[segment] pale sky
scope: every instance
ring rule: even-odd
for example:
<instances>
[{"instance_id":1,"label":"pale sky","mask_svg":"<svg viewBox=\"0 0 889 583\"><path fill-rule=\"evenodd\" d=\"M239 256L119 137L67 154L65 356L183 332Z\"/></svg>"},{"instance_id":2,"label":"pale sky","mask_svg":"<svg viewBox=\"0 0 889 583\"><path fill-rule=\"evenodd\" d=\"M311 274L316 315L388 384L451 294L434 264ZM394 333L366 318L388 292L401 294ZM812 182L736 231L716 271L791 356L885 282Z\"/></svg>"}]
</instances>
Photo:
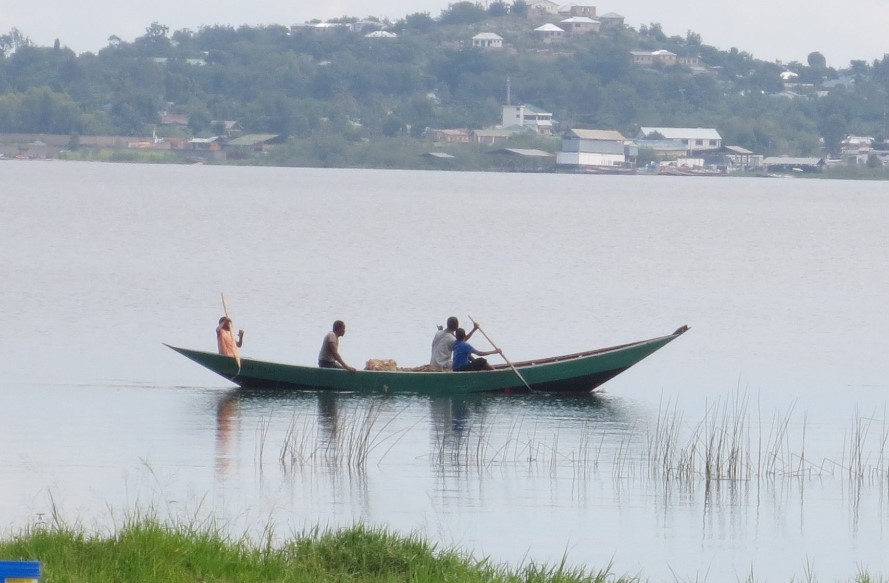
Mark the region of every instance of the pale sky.
<instances>
[{"instance_id":1,"label":"pale sky","mask_svg":"<svg viewBox=\"0 0 889 583\"><path fill-rule=\"evenodd\" d=\"M809 52L820 51L832 67L846 67L852 58L871 62L889 52L889 0L858 0L854 3L802 0L675 0L668 2L657 0L575 0L580 4L594 4L598 13L615 12L626 17L626 23L635 29L658 21L666 34L684 36L688 29L700 34L704 43L725 50L735 46L761 60L805 63ZM289 25L313 19L325 19L344 16L389 18L393 21L415 12L427 12L435 18L452 2L446 0L324 0L317 2L273 0L79 0L0 0L0 35L15 27L39 46L51 46L56 39L76 52L96 51L107 45L108 37L115 35L128 42L140 36L153 21L168 26L171 31L187 28L195 30L204 25Z\"/></svg>"}]
</instances>

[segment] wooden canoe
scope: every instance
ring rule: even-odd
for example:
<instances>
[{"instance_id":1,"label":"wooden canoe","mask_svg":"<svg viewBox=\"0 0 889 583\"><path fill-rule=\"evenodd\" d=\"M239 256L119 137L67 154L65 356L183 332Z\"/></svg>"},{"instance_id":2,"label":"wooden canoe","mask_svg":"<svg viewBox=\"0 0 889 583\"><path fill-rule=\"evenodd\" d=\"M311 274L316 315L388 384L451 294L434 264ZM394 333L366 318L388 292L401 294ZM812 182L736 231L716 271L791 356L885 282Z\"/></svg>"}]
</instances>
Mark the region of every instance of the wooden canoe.
<instances>
[{"instance_id":1,"label":"wooden canoe","mask_svg":"<svg viewBox=\"0 0 889 583\"><path fill-rule=\"evenodd\" d=\"M529 392L519 376L509 365L495 365L494 371L456 372L382 371L358 371L353 373L340 369L332 369L277 363L242 357L240 369L232 358L213 353L165 345L241 387L251 389L337 391L426 394L433 395L450 395L492 392ZM534 392L582 393L591 391L650 355L686 332L689 327L683 326L670 335L584 352L536 360L512 363Z\"/></svg>"}]
</instances>

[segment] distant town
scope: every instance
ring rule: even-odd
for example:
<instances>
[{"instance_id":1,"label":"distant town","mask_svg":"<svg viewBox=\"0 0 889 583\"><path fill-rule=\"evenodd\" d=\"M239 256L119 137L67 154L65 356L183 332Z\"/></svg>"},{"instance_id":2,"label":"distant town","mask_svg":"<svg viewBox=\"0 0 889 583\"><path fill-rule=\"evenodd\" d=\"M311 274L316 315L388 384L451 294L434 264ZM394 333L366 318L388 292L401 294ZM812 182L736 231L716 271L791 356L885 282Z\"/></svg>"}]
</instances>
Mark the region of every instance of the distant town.
<instances>
[{"instance_id":1,"label":"distant town","mask_svg":"<svg viewBox=\"0 0 889 583\"><path fill-rule=\"evenodd\" d=\"M726 53L704 45L695 33L670 38L655 24L632 30L616 12L599 13L594 5L518 0L511 4L454 3L438 18L416 13L396 22L347 18L262 30L213 28L173 32L155 22L131 45L115 37L87 65L101 71L120 66L121 58L148 81L128 88L124 96L113 83L96 91L64 76L65 67L84 69L86 59L62 48L35 48L16 31L0 39L8 82L0 96L0 158L26 160L81 160L471 169L608 174L650 173L689 176L753 173L765 175L812 175L838 168L889 169L885 114L889 101L889 59L840 71L827 68L820 54L812 53L807 64L762 63L735 49ZM282 112L257 115L257 107L270 107L262 91L243 91L219 81L232 72L243 75L232 48L249 40L257 43L250 58L276 44L282 54L257 83L268 84ZM878 90L883 118L850 115L860 92ZM738 102L751 109L751 129L740 117L709 125L662 122L711 120L738 109ZM27 131L28 92L40 99L51 124L32 116L32 125L48 131ZM48 53L56 64L17 63L30 51ZM14 73L36 77L60 78L59 82L41 85L21 83ZM794 137L775 124L797 115ZM274 81L285 66L293 87ZM223 110L247 115L223 119L212 117ZM128 128L128 134L102 134L100 129ZM585 86L589 96L571 94L574 86ZM774 103L787 111L775 118ZM850 130L874 129L872 136ZM124 100L140 99L137 109ZM389 157L377 151L385 142ZM152 102L161 107L150 111L144 107ZM615 102L618 89L627 97Z\"/></svg>"}]
</instances>

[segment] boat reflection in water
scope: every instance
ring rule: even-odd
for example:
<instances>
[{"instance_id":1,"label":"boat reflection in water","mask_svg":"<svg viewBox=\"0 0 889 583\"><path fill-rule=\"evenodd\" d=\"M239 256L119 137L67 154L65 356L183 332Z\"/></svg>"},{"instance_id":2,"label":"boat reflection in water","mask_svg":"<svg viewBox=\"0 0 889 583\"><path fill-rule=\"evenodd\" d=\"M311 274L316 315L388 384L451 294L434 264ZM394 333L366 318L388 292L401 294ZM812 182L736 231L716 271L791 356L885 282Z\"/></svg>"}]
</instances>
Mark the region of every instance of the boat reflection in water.
<instances>
[{"instance_id":1,"label":"boat reflection in water","mask_svg":"<svg viewBox=\"0 0 889 583\"><path fill-rule=\"evenodd\" d=\"M219 477L229 472L236 457L233 441L239 436L239 392L235 389L224 392L217 402L216 407L215 460L215 471Z\"/></svg>"},{"instance_id":2,"label":"boat reflection in water","mask_svg":"<svg viewBox=\"0 0 889 583\"><path fill-rule=\"evenodd\" d=\"M632 414L610 396L599 392L580 395L556 395L534 394L496 398L480 396L430 397L432 459L435 465L459 469L471 466L486 467L493 465L537 463L545 457L551 459L556 455L560 437L565 443L565 447L588 450L592 435L604 431L629 434L634 424Z\"/></svg>"},{"instance_id":3,"label":"boat reflection in water","mask_svg":"<svg viewBox=\"0 0 889 583\"><path fill-rule=\"evenodd\" d=\"M442 397L295 391L291 392L234 389L221 394L216 405L216 466L218 477L231 472L234 461L245 457L246 446L252 446L254 463L259 469L272 463L289 472L308 469L323 469L330 474L363 475L369 467L409 466L459 473L470 468L510 465L556 463L564 455L578 463L593 463L581 458L592 455L593 441L599 442L602 432L632 434L634 413L608 394L492 396L477 395Z\"/></svg>"}]
</instances>

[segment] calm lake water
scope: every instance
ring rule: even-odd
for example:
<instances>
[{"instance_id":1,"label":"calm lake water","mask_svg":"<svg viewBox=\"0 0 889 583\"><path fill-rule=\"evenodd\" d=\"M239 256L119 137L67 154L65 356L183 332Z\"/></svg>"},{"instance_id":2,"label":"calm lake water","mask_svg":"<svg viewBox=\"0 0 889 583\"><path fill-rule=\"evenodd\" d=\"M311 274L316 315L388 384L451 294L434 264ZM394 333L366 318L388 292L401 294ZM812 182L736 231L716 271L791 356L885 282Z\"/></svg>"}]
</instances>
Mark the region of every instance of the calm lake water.
<instances>
[{"instance_id":1,"label":"calm lake water","mask_svg":"<svg viewBox=\"0 0 889 583\"><path fill-rule=\"evenodd\" d=\"M413 534L509 565L561 562L664 581L787 580L813 570L820 580L846 579L863 569L889 575L889 454L887 334L889 327L889 192L885 183L758 179L580 176L10 162L0 164L4 187L0 193L0 350L0 468L0 528L7 533L58 517L106 533L136 510L194 522L212 519L235 536L272 531L279 540L311 528L364 523ZM587 397L486 397L467 399L237 392L230 384L167 349L162 342L213 351L223 291L237 326L246 330L244 355L311 365L334 318L347 321L341 352L356 367L369 358L391 358L406 366L426 363L435 326L451 315L475 317L512 360L557 355L663 335L686 323L692 331Z\"/></svg>"}]
</instances>

